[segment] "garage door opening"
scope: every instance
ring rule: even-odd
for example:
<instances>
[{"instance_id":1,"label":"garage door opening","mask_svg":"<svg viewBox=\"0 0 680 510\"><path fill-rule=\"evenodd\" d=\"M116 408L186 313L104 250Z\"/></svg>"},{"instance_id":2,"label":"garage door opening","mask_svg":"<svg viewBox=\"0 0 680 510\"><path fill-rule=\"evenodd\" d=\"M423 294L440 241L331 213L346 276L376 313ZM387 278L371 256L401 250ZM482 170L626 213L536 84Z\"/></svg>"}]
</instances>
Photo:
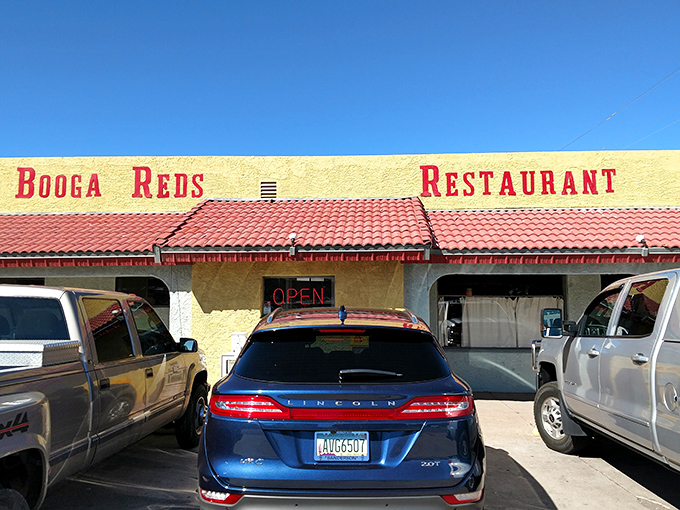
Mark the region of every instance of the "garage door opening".
<instances>
[{"instance_id":1,"label":"garage door opening","mask_svg":"<svg viewBox=\"0 0 680 510\"><path fill-rule=\"evenodd\" d=\"M559 275L511 275L489 276L451 275L440 278L438 282L438 337L442 346L456 348L528 348L537 336L540 312L542 308L563 308L563 277Z\"/></svg>"}]
</instances>

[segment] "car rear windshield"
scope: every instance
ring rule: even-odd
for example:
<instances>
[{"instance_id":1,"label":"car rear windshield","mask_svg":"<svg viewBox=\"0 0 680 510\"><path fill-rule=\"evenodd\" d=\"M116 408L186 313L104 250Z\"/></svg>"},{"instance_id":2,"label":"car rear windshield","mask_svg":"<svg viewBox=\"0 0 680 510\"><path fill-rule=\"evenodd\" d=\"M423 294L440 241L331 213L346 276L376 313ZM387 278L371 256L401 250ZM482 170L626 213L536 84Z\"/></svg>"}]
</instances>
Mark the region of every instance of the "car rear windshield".
<instances>
[{"instance_id":1,"label":"car rear windshield","mask_svg":"<svg viewBox=\"0 0 680 510\"><path fill-rule=\"evenodd\" d=\"M0 297L0 340L23 340L27 339L50 340L60 340L69 338L65 317L60 303L57 299L25 297Z\"/></svg>"},{"instance_id":2,"label":"car rear windshield","mask_svg":"<svg viewBox=\"0 0 680 510\"><path fill-rule=\"evenodd\" d=\"M432 335L417 331L383 328L356 329L348 330L339 329L310 328L260 332L254 334L249 345L233 370L239 377L270 382L293 383L391 383L418 382L442 378L451 374L448 364L438 349Z\"/></svg>"}]
</instances>

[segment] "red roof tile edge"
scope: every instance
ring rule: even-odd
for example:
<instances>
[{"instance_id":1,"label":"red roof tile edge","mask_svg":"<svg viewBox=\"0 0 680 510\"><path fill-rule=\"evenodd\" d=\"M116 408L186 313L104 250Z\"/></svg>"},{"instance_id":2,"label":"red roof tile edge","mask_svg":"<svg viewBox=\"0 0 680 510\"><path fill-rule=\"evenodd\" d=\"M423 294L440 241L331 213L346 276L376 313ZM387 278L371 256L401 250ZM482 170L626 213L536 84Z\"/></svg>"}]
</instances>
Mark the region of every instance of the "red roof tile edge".
<instances>
[{"instance_id":1,"label":"red roof tile edge","mask_svg":"<svg viewBox=\"0 0 680 510\"><path fill-rule=\"evenodd\" d=\"M266 200L218 199L203 200L187 213L118 213L14 214L1 216L26 217L66 217L74 215L81 217L122 216L127 217L172 216L174 220L165 224L156 232L148 250L119 251L31 252L0 252L0 267L27 266L92 265L188 264L205 260L235 261L240 260L377 260L371 257L415 263L424 262L451 263L484 263L488 261L520 260L524 263L545 263L532 261L540 260L546 263L560 263L564 261L619 262L680 262L680 243L674 239L680 238L676 217L680 218L680 208L650 207L560 209L515 209L426 211L418 196L390 199L379 198L361 199L288 199ZM413 213L410 219L417 223L421 239L432 241L427 243L372 245L296 246L293 254L289 253L290 246L251 246L246 249L237 246L185 248L168 246L168 240L181 229L210 202L343 201L396 201L410 200ZM650 243L650 254L642 258L634 238L606 246L567 246L553 242L552 246L525 245L521 247L497 244L504 236L508 238L508 230L497 233L487 229L481 241L460 247L440 241L446 238L445 223L460 216L491 218L490 223L500 223L500 218L510 215L572 217L584 213L589 221L596 221L596 226L601 228L602 215L629 214L641 216L641 226L660 229L669 243L664 249ZM645 218L659 213L665 214L672 222L666 221L661 227L644 222ZM578 222L573 228L581 226Z\"/></svg>"},{"instance_id":2,"label":"red roof tile edge","mask_svg":"<svg viewBox=\"0 0 680 510\"><path fill-rule=\"evenodd\" d=\"M277 199L208 199L190 212L181 226L159 244L164 252L192 250L223 251L287 249L294 245L299 248L318 250L374 249L395 250L431 247L435 242L422 202L416 197L395 198ZM360 224L360 229L355 230L351 219L366 217L366 221ZM350 221L346 226L343 215L349 212ZM277 209L284 212L284 216L274 213ZM296 238L289 237L295 232Z\"/></svg>"}]
</instances>

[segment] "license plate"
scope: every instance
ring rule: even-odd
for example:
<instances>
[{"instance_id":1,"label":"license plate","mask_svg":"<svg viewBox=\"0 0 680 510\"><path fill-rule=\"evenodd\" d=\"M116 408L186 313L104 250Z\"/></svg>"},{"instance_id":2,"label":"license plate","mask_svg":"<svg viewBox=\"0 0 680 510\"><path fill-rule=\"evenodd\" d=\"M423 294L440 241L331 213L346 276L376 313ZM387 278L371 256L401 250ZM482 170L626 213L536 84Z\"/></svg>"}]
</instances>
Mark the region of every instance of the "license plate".
<instances>
[{"instance_id":1,"label":"license plate","mask_svg":"<svg viewBox=\"0 0 680 510\"><path fill-rule=\"evenodd\" d=\"M354 461L369 461L369 439L368 432L359 432L355 431L349 432L342 431L334 432L315 432L315 452L314 459L317 461Z\"/></svg>"}]
</instances>

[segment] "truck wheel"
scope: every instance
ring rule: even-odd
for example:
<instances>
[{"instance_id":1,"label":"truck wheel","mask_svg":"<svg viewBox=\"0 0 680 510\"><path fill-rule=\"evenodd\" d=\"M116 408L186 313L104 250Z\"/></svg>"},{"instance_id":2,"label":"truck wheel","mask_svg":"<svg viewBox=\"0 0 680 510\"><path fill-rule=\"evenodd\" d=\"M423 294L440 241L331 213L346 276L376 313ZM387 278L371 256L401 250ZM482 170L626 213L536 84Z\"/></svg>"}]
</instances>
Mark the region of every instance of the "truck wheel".
<instances>
[{"instance_id":1,"label":"truck wheel","mask_svg":"<svg viewBox=\"0 0 680 510\"><path fill-rule=\"evenodd\" d=\"M26 501L22 495L18 492L12 489L8 489L0 488L0 509L7 510L30 510L28 505Z\"/></svg>"},{"instance_id":2,"label":"truck wheel","mask_svg":"<svg viewBox=\"0 0 680 510\"><path fill-rule=\"evenodd\" d=\"M540 387L535 396L534 403L534 415L537 427L540 435L545 444L550 448L561 453L570 454L575 454L582 450L589 442L589 438L584 436L572 436L564 433L562 425L562 418L560 404L560 394L556 382L549 382Z\"/></svg>"},{"instance_id":3,"label":"truck wheel","mask_svg":"<svg viewBox=\"0 0 680 510\"><path fill-rule=\"evenodd\" d=\"M205 384L199 384L193 390L186 410L184 414L175 424L175 433L177 441L180 447L186 449L190 449L196 447L199 443L203 428L207 404L207 390Z\"/></svg>"}]
</instances>

